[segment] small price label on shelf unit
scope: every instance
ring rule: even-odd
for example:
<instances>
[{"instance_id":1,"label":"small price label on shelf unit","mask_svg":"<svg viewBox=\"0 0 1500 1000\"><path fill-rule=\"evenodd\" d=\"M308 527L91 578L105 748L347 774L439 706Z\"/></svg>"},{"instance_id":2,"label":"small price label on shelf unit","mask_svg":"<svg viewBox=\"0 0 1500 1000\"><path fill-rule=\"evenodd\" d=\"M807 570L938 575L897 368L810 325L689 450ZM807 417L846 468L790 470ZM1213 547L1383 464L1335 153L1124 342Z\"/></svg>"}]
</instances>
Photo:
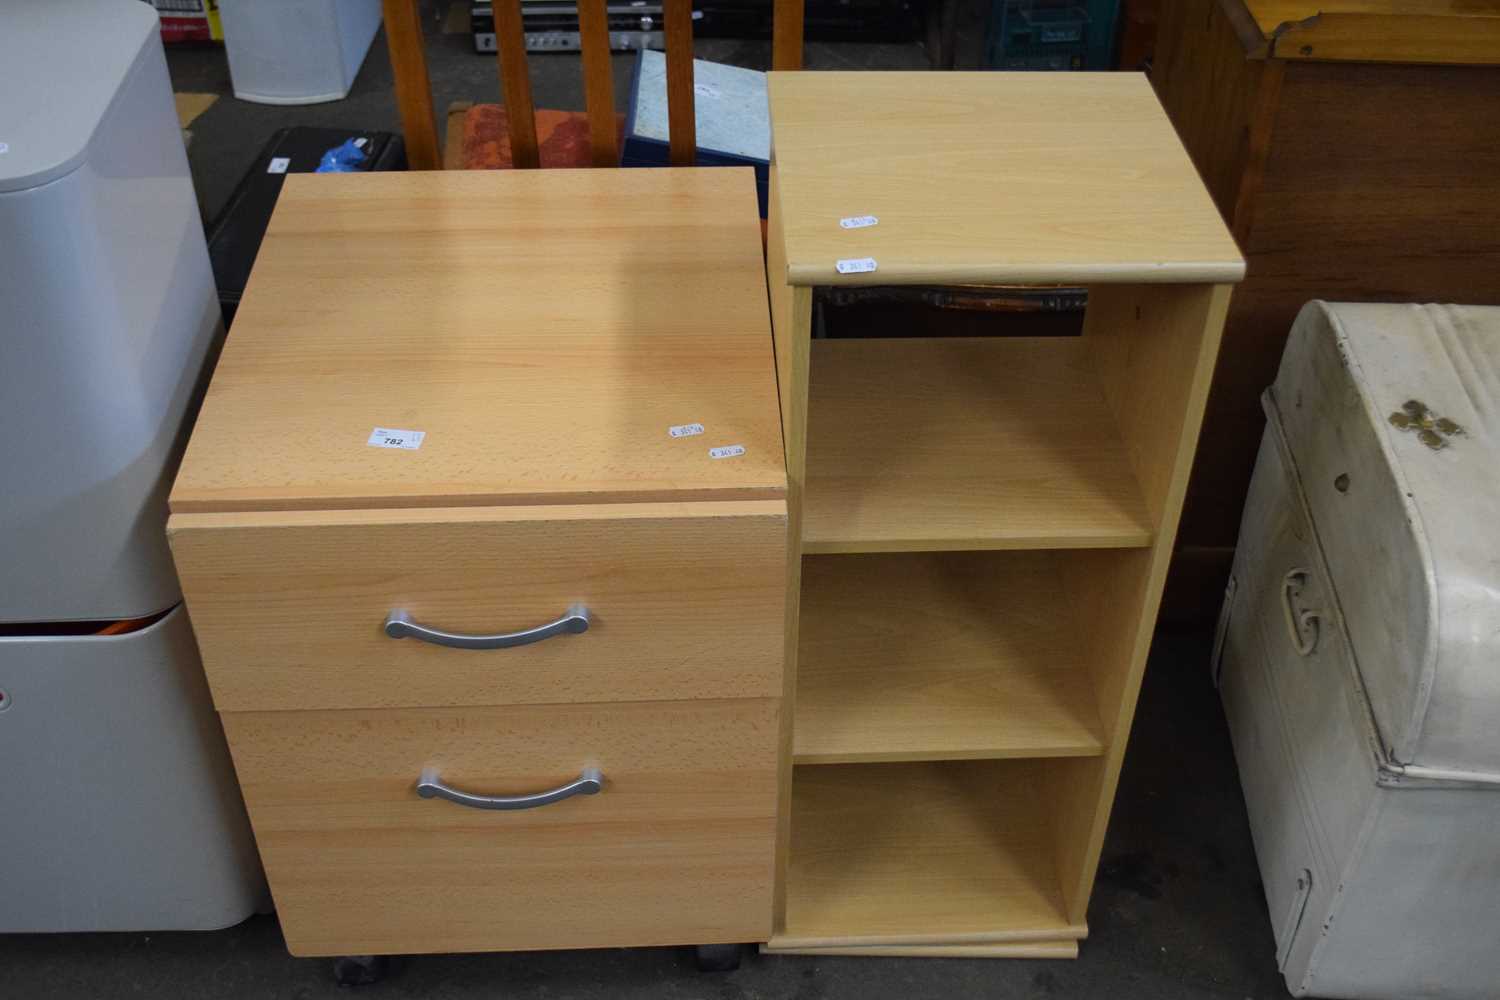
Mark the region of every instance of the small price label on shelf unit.
<instances>
[{"instance_id":1,"label":"small price label on shelf unit","mask_svg":"<svg viewBox=\"0 0 1500 1000\"><path fill-rule=\"evenodd\" d=\"M290 160L288 157L275 157L270 160L267 169L267 173L274 174L284 174L289 170Z\"/></svg>"},{"instance_id":2,"label":"small price label on shelf unit","mask_svg":"<svg viewBox=\"0 0 1500 1000\"><path fill-rule=\"evenodd\" d=\"M841 259L836 262L836 271L841 274L849 274L873 272L877 269L876 259L867 257L852 259Z\"/></svg>"},{"instance_id":3,"label":"small price label on shelf unit","mask_svg":"<svg viewBox=\"0 0 1500 1000\"><path fill-rule=\"evenodd\" d=\"M422 445L426 432L415 430L384 428L376 427L372 431L367 442L368 446L407 450L417 450Z\"/></svg>"},{"instance_id":4,"label":"small price label on shelf unit","mask_svg":"<svg viewBox=\"0 0 1500 1000\"><path fill-rule=\"evenodd\" d=\"M736 444L712 448L708 450L711 459L720 459L736 457L743 455L746 450L744 446Z\"/></svg>"},{"instance_id":5,"label":"small price label on shelf unit","mask_svg":"<svg viewBox=\"0 0 1500 1000\"><path fill-rule=\"evenodd\" d=\"M840 219L839 225L845 229L857 229L870 227L878 224L878 218L872 215L848 217Z\"/></svg>"},{"instance_id":6,"label":"small price label on shelf unit","mask_svg":"<svg viewBox=\"0 0 1500 1000\"><path fill-rule=\"evenodd\" d=\"M674 438L701 435L706 432L702 424L696 423L689 423L689 424L669 426L669 435Z\"/></svg>"}]
</instances>

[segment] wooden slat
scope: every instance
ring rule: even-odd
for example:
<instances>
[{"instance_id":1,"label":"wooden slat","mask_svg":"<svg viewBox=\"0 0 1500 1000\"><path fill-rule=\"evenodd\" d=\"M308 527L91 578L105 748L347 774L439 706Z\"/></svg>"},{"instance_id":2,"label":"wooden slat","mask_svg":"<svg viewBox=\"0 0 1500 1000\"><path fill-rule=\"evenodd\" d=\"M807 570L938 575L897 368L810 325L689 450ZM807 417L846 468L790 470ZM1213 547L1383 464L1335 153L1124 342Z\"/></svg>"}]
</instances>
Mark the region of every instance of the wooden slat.
<instances>
[{"instance_id":1,"label":"wooden slat","mask_svg":"<svg viewBox=\"0 0 1500 1000\"><path fill-rule=\"evenodd\" d=\"M596 167L610 167L619 165L607 7L607 0L578 0L578 11L586 104L588 113L592 163Z\"/></svg>"},{"instance_id":2,"label":"wooden slat","mask_svg":"<svg viewBox=\"0 0 1500 1000\"><path fill-rule=\"evenodd\" d=\"M1245 4L1269 44L1269 55L1291 59L1410 63L1493 64L1500 62L1500 0L1247 0L1237 0Z\"/></svg>"},{"instance_id":3,"label":"wooden slat","mask_svg":"<svg viewBox=\"0 0 1500 1000\"><path fill-rule=\"evenodd\" d=\"M693 79L692 10L691 0L665 0L664 13L666 44L666 76L668 103L670 164L674 166L691 166L695 163L696 137Z\"/></svg>"},{"instance_id":4,"label":"wooden slat","mask_svg":"<svg viewBox=\"0 0 1500 1000\"><path fill-rule=\"evenodd\" d=\"M388 47L410 170L436 170L442 168L421 26L417 0L384 0L383 13Z\"/></svg>"},{"instance_id":5,"label":"wooden slat","mask_svg":"<svg viewBox=\"0 0 1500 1000\"><path fill-rule=\"evenodd\" d=\"M496 0L493 7L500 77L508 119L512 163L515 168L532 169L540 166L534 109L525 48L520 0Z\"/></svg>"},{"instance_id":6,"label":"wooden slat","mask_svg":"<svg viewBox=\"0 0 1500 1000\"><path fill-rule=\"evenodd\" d=\"M775 0L773 18L773 52L772 67L773 71L801 70L803 60L804 0Z\"/></svg>"}]
</instances>

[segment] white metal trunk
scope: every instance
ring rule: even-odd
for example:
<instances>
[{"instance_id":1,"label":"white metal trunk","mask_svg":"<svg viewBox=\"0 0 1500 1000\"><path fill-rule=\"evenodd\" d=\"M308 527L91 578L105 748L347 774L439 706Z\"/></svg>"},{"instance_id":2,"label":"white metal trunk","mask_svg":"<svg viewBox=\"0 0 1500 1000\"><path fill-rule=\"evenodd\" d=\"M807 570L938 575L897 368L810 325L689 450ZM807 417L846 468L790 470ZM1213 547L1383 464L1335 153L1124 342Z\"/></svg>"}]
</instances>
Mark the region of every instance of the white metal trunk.
<instances>
[{"instance_id":1,"label":"white metal trunk","mask_svg":"<svg viewBox=\"0 0 1500 1000\"><path fill-rule=\"evenodd\" d=\"M1362 998L1492 998L1500 994L1500 456L1500 308L1312 303L1304 308L1293 329L1276 383L1264 396L1268 424L1247 503L1214 666L1229 719L1283 972L1296 995Z\"/></svg>"}]
</instances>

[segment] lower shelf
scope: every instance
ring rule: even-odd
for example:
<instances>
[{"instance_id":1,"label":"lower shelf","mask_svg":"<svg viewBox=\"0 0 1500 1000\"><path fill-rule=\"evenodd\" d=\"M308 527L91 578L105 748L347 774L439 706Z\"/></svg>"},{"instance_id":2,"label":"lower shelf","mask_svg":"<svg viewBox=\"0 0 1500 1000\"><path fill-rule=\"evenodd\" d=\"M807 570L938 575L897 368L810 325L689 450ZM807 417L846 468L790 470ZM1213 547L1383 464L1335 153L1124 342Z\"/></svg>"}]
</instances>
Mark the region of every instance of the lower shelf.
<instances>
[{"instance_id":1,"label":"lower shelf","mask_svg":"<svg viewBox=\"0 0 1500 1000\"><path fill-rule=\"evenodd\" d=\"M1055 959L1077 959L1079 946L1075 939L1062 940L989 944L930 945L883 945L816 948L785 948L767 944L761 945L760 950L762 954L781 954L859 957Z\"/></svg>"},{"instance_id":2,"label":"lower shelf","mask_svg":"<svg viewBox=\"0 0 1500 1000\"><path fill-rule=\"evenodd\" d=\"M784 930L769 941L770 950L1030 942L1047 943L1084 937L1085 927L1068 922L1056 875L1050 817L1037 785L1044 761L998 760L796 766L794 777Z\"/></svg>"}]
</instances>

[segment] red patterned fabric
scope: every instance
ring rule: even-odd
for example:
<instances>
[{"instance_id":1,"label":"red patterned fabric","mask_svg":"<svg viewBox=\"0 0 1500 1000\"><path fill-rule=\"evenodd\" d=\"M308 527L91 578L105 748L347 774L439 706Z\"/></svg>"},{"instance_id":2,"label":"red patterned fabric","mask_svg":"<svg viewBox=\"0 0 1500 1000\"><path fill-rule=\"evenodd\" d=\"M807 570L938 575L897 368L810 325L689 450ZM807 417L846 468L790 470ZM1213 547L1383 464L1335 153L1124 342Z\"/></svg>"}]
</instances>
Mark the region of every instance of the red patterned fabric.
<instances>
[{"instance_id":1,"label":"red patterned fabric","mask_svg":"<svg viewBox=\"0 0 1500 1000\"><path fill-rule=\"evenodd\" d=\"M510 169L513 164L509 140L509 122L505 106L496 104L476 104L464 114L462 165L464 169ZM541 168L591 167L588 121L586 112L537 109L535 115ZM624 117L617 114L617 130L623 143Z\"/></svg>"}]
</instances>

